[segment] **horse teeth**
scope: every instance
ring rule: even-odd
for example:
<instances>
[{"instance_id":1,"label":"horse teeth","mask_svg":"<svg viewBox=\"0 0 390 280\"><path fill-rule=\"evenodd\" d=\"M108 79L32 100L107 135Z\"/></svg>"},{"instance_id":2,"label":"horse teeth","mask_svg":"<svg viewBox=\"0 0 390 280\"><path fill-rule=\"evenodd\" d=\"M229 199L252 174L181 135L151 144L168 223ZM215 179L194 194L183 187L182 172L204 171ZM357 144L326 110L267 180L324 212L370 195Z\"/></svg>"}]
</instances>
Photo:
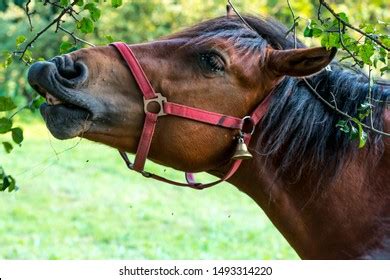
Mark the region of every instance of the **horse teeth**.
<instances>
[{"instance_id":1,"label":"horse teeth","mask_svg":"<svg viewBox=\"0 0 390 280\"><path fill-rule=\"evenodd\" d=\"M63 103L58 99L49 93L47 91L45 97L47 101L47 103L50 105L54 105L52 106L56 105L61 104Z\"/></svg>"}]
</instances>

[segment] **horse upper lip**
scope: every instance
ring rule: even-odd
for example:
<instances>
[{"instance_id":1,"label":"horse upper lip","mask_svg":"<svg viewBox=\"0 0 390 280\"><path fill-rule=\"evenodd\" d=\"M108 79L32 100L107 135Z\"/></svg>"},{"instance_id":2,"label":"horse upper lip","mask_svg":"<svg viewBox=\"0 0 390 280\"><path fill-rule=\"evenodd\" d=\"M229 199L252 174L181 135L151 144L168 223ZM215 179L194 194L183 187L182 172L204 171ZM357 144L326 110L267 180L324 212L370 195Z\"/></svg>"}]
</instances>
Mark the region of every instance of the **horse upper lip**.
<instances>
[{"instance_id":1,"label":"horse upper lip","mask_svg":"<svg viewBox=\"0 0 390 280\"><path fill-rule=\"evenodd\" d=\"M28 80L30 84L40 95L46 99L48 104L51 105L67 104L76 106L89 111L93 116L101 111L101 105L94 97L83 91L74 87L69 87L69 83L64 83L64 78L60 79L61 75L59 73L56 65L52 62L37 62L30 67L28 75Z\"/></svg>"}]
</instances>

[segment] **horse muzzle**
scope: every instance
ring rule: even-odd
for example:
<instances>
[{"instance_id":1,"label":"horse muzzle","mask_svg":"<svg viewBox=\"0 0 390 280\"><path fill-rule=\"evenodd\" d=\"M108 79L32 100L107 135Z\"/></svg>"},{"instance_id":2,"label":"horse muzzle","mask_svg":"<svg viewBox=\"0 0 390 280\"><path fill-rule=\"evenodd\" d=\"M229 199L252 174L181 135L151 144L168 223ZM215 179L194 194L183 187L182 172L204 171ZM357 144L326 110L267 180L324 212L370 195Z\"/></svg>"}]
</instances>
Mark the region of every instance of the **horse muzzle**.
<instances>
[{"instance_id":1,"label":"horse muzzle","mask_svg":"<svg viewBox=\"0 0 390 280\"><path fill-rule=\"evenodd\" d=\"M30 68L28 74L28 80L30 84L40 95L46 99L46 103L42 104L40 110L48 128L53 135L59 139L69 139L80 135L89 129L92 120L101 114L103 105L99 102L91 95L83 91L83 86L88 79L88 68L84 63L77 61L73 61L69 55L55 57L51 61L43 62L36 62Z\"/></svg>"}]
</instances>

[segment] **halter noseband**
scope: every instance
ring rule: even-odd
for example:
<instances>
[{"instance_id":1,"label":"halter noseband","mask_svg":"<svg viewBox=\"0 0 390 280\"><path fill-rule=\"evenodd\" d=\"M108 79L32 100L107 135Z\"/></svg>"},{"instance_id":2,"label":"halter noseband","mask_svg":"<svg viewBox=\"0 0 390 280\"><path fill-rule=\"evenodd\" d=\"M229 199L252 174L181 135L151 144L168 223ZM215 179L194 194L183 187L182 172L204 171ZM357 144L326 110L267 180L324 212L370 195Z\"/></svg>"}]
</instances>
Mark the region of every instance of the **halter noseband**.
<instances>
[{"instance_id":1,"label":"halter noseband","mask_svg":"<svg viewBox=\"0 0 390 280\"><path fill-rule=\"evenodd\" d=\"M189 187L201 190L210 187L227 180L235 174L243 160L235 160L224 177L219 180L206 184L196 183L192 173L185 173L186 177L187 183L182 183L170 180L148 172L143 169L148 155L158 118L164 116L171 115L229 129L239 130L245 144L249 144L252 135L257 124L261 121L268 109L271 97L271 93L260 103L250 116L240 118L225 115L179 104L170 102L160 93L155 92L150 82L134 54L128 45L120 42L117 42L112 44L119 52L127 64L136 81L144 99L144 105L145 119L142 133L139 142L134 163L131 163L125 151L119 151L126 164L129 169L136 171L148 178L152 178L162 182L169 183L178 186ZM153 102L158 104L160 108L159 112L155 113L148 110L148 105ZM245 127L249 120L252 126L249 133L243 133Z\"/></svg>"}]
</instances>

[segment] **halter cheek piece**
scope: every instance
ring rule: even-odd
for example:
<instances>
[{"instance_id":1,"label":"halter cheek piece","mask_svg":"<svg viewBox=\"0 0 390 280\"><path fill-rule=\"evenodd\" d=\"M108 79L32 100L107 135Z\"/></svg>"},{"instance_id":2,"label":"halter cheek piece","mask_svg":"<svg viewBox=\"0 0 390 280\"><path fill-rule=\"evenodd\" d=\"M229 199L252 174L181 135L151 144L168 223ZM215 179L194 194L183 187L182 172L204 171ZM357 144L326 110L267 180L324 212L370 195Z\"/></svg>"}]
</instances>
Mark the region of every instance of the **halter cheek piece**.
<instances>
[{"instance_id":1,"label":"halter cheek piece","mask_svg":"<svg viewBox=\"0 0 390 280\"><path fill-rule=\"evenodd\" d=\"M229 129L239 130L239 144L249 144L252 135L257 124L261 121L268 109L271 97L271 93L260 103L250 116L239 118L232 116L228 116L213 112L206 111L201 109L170 102L160 93L156 93L138 61L129 46L124 43L117 42L112 44L119 52L127 64L136 81L144 99L144 105L145 119L143 129L137 150L134 164L129 161L127 154L123 151L119 151L128 168L140 173L147 178L151 178L178 186L189 187L201 190L210 187L227 180L234 175L242 163L242 159L235 159L229 170L224 177L217 181L205 184L196 183L192 173L185 173L186 177L187 183L182 183L170 180L148 172L143 169L148 155L158 118L171 115ZM154 102L160 106L159 112L155 113L148 110L149 104Z\"/></svg>"}]
</instances>

